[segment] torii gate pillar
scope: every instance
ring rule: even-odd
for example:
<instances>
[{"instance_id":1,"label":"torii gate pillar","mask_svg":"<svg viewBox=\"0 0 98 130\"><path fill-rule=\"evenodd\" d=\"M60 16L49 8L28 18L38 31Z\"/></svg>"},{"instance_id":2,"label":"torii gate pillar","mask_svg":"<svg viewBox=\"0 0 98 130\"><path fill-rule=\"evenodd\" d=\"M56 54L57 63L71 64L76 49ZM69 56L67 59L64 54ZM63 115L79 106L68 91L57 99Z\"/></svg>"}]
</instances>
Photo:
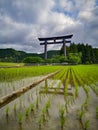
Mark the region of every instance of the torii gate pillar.
<instances>
[{"instance_id":1,"label":"torii gate pillar","mask_svg":"<svg viewBox=\"0 0 98 130\"><path fill-rule=\"evenodd\" d=\"M46 61L47 57L47 42L45 40L44 52L45 57L44 55Z\"/></svg>"},{"instance_id":2,"label":"torii gate pillar","mask_svg":"<svg viewBox=\"0 0 98 130\"><path fill-rule=\"evenodd\" d=\"M69 35L55 37L42 38L38 38L40 42L41 41L45 41L42 43L40 43L40 45L44 45L44 51L45 61L47 58L47 45L50 44L63 44L64 51L64 55L66 58L66 43L70 43L72 41L66 41L66 39L70 39L73 35L73 34Z\"/></svg>"},{"instance_id":3,"label":"torii gate pillar","mask_svg":"<svg viewBox=\"0 0 98 130\"><path fill-rule=\"evenodd\" d=\"M63 45L64 53L65 58L66 56L66 44L64 39Z\"/></svg>"}]
</instances>

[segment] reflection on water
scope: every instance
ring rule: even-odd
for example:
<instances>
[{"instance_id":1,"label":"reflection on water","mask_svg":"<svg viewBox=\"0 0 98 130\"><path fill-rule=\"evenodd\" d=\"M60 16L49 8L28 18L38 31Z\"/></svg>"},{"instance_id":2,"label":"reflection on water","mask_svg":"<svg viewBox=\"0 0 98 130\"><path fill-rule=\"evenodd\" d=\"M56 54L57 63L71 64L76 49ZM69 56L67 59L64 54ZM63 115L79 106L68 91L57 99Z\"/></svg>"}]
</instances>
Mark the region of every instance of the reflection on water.
<instances>
[{"instance_id":1,"label":"reflection on water","mask_svg":"<svg viewBox=\"0 0 98 130\"><path fill-rule=\"evenodd\" d=\"M39 129L46 130L60 130L61 128L60 124L59 109L60 104L63 104L65 107L67 103L68 104L67 109L68 109L68 113L66 110L66 119L64 127L64 130L74 130L72 129L78 130L82 129L79 122L77 115L77 111L79 111L81 107L81 105L84 101L86 97L86 95L82 87L79 87L78 96L78 97L73 100L73 97L75 92L75 88L70 84L68 85L68 89L65 97L64 92L64 84L59 80L48 79L46 80L24 94L15 100L11 102L2 108L0 110L0 129L3 130L32 130L30 129L39 130ZM95 108L98 103L98 99L96 95L90 89L90 100L88 104L88 109L89 107L87 114L85 115L85 119L90 119L90 124L91 122L90 128L87 129L90 130L97 130L98 125L95 116ZM28 78L24 79L21 81L16 81L6 84L8 83L3 84L2 82L0 85L0 96L7 94L15 89L15 90L23 86L25 86L31 84L31 83L41 77L36 77L34 78ZM50 98L50 104L51 102L50 106L48 116L45 117L46 119L42 125L40 129L39 124L39 118L43 112L45 105ZM22 124L20 126L19 121L19 117L21 113L23 116ZM9 108L9 116L6 116L6 112L5 111L8 106ZM34 106L34 111L31 111L31 104L35 105ZM27 110L28 112L28 116L26 116ZM5 89L2 89L2 85L3 87Z\"/></svg>"},{"instance_id":2,"label":"reflection on water","mask_svg":"<svg viewBox=\"0 0 98 130\"><path fill-rule=\"evenodd\" d=\"M19 89L20 88L31 84L35 81L41 78L40 76L35 76L37 77L32 77L24 78L20 80L17 80L9 82L0 82L0 97L4 96L14 91Z\"/></svg>"}]
</instances>

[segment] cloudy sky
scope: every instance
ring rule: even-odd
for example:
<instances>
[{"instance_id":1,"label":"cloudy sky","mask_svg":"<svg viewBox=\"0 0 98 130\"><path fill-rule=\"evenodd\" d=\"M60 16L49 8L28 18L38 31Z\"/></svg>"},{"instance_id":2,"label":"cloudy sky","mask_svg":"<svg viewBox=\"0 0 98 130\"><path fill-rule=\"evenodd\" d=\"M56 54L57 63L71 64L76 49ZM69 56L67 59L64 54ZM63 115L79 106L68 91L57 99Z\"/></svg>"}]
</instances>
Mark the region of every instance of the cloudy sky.
<instances>
[{"instance_id":1,"label":"cloudy sky","mask_svg":"<svg viewBox=\"0 0 98 130\"><path fill-rule=\"evenodd\" d=\"M34 53L35 52L43 52L43 46L39 45L38 37L47 37L63 35L69 34L73 34L72 42L79 43L87 43L93 46L94 47L98 47L98 0L0 0L0 48L13 48L17 50L21 50ZM50 45L49 44L48 49L58 49L62 46L60 45Z\"/></svg>"}]
</instances>

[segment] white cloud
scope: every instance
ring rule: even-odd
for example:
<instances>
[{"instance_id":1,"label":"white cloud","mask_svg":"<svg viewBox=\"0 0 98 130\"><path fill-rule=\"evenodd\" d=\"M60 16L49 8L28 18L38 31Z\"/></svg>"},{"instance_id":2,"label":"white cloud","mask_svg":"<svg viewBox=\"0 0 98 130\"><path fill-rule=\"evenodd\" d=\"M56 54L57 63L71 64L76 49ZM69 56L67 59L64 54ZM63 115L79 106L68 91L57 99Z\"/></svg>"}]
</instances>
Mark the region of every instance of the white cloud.
<instances>
[{"instance_id":1,"label":"white cloud","mask_svg":"<svg viewBox=\"0 0 98 130\"><path fill-rule=\"evenodd\" d=\"M79 10L81 11L84 10L90 10L94 9L94 8L96 1L97 0L75 0L76 2L74 3L76 3L75 7Z\"/></svg>"},{"instance_id":2,"label":"white cloud","mask_svg":"<svg viewBox=\"0 0 98 130\"><path fill-rule=\"evenodd\" d=\"M74 10L75 10L74 5L74 0L55 0L55 5L59 12L60 10L61 12L65 10L66 11L70 12Z\"/></svg>"},{"instance_id":3,"label":"white cloud","mask_svg":"<svg viewBox=\"0 0 98 130\"><path fill-rule=\"evenodd\" d=\"M97 2L94 0L10 0L8 1L4 0L0 0L0 46L4 48L7 44L8 47L12 47L20 50L24 50L28 52L37 52L37 51L41 52L43 49L43 47L39 45L38 37L54 36L61 35L71 34L73 33L74 35L72 39L73 42L79 43L83 42L92 44L94 47L98 47L97 40L98 42L98 6L94 4ZM53 47L54 46L50 46L47 48L52 49ZM55 45L55 49L59 48L58 44L56 47Z\"/></svg>"}]
</instances>

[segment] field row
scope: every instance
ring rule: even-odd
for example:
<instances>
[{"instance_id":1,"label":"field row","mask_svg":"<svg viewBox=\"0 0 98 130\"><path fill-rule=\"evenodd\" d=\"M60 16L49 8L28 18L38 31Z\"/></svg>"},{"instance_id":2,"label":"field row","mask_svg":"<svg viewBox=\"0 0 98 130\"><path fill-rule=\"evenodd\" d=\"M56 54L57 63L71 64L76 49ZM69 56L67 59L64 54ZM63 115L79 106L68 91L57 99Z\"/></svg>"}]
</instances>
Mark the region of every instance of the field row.
<instances>
[{"instance_id":1,"label":"field row","mask_svg":"<svg viewBox=\"0 0 98 130\"><path fill-rule=\"evenodd\" d=\"M32 89L1 109L0 125L2 129L3 130L8 129L6 130L10 130L12 127L13 129L14 130L20 129L27 130L33 129L37 130L39 129L48 130L58 130L63 129L70 130L68 129L83 130L97 130L98 114L98 68L97 64L92 66L68 66L62 67L60 68L64 68L59 73L41 83L34 88ZM55 68L55 70L59 69L60 67ZM12 85L12 89L13 88L13 84L11 81Z\"/></svg>"}]
</instances>

